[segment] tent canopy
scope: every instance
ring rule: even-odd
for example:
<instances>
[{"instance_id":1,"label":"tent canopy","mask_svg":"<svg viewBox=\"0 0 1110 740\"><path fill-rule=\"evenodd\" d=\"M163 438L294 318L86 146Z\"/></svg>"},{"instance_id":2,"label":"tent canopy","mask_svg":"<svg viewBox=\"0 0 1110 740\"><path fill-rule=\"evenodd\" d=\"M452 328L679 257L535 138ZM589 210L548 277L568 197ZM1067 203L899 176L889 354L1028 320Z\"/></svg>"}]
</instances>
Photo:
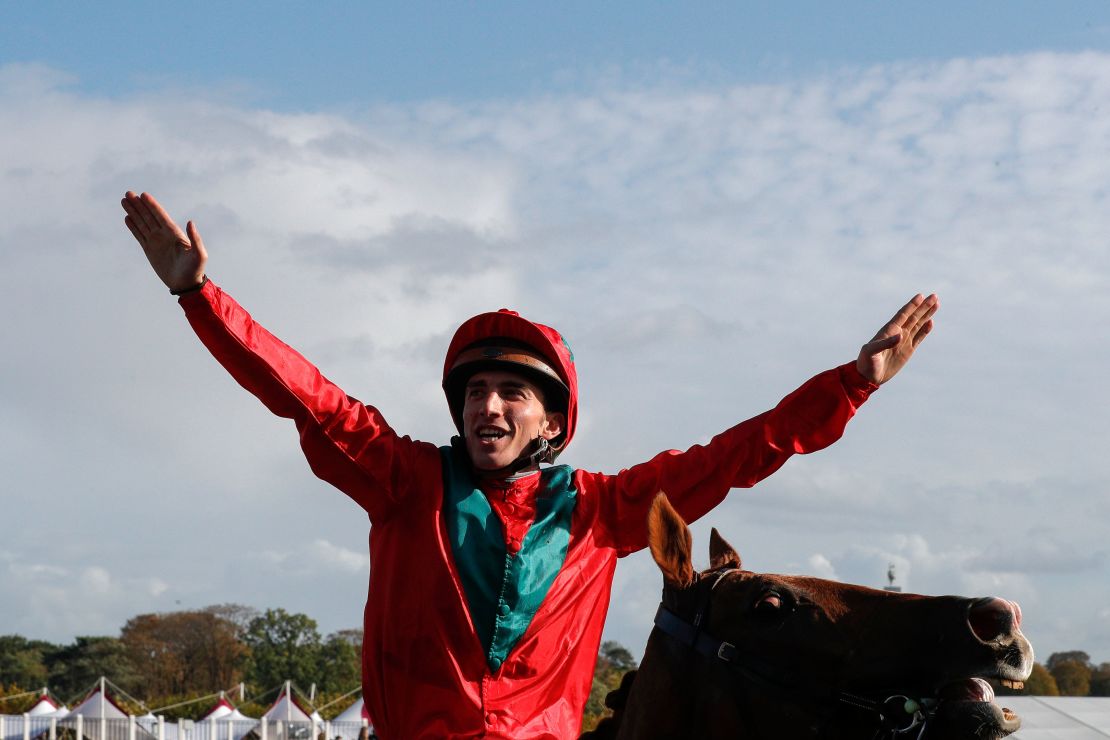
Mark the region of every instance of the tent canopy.
<instances>
[{"instance_id":1,"label":"tent canopy","mask_svg":"<svg viewBox=\"0 0 1110 740\"><path fill-rule=\"evenodd\" d=\"M287 682L275 701L262 717L269 721L311 722L313 718L300 704L293 695L290 683Z\"/></svg>"},{"instance_id":2,"label":"tent canopy","mask_svg":"<svg viewBox=\"0 0 1110 740\"><path fill-rule=\"evenodd\" d=\"M107 719L126 719L129 715L108 696L104 694L98 685L87 697L69 712L66 716L71 717L81 716L96 719L103 717Z\"/></svg>"},{"instance_id":3,"label":"tent canopy","mask_svg":"<svg viewBox=\"0 0 1110 740\"><path fill-rule=\"evenodd\" d=\"M353 704L337 716L333 721L338 722L360 722L364 719L370 719L366 710L363 698L360 695Z\"/></svg>"},{"instance_id":4,"label":"tent canopy","mask_svg":"<svg viewBox=\"0 0 1110 740\"><path fill-rule=\"evenodd\" d=\"M67 713L68 711L65 707L54 702L48 694L44 693L34 705L26 712L31 716L47 716Z\"/></svg>"}]
</instances>

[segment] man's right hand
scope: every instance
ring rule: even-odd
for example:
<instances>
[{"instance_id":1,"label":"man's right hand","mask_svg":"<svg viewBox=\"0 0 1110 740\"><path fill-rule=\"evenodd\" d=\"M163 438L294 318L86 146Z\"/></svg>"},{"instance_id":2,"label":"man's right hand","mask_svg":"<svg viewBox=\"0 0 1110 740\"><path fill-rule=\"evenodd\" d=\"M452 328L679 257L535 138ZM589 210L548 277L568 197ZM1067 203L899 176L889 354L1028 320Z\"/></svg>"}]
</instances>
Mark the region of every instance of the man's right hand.
<instances>
[{"instance_id":1,"label":"man's right hand","mask_svg":"<svg viewBox=\"0 0 1110 740\"><path fill-rule=\"evenodd\" d=\"M152 195L145 193L140 195L128 190L121 202L126 214L125 223L141 246L149 262L158 276L172 292L187 290L201 284L205 272L207 254L199 233L192 221L187 222L186 232L182 231Z\"/></svg>"}]
</instances>

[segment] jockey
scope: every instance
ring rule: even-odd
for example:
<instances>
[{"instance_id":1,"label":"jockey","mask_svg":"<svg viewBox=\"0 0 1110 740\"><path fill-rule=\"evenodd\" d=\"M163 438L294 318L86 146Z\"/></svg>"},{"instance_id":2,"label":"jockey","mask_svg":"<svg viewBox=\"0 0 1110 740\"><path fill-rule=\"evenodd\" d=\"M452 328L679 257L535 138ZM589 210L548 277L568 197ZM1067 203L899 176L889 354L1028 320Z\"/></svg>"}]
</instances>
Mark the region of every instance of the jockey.
<instances>
[{"instance_id":1,"label":"jockey","mask_svg":"<svg viewBox=\"0 0 1110 740\"><path fill-rule=\"evenodd\" d=\"M205 276L207 253L192 221L183 233L152 196L128 192L123 200L127 223L157 274L176 296L197 336L232 376L275 414L294 420L311 470L352 498L368 514L371 568L364 619L363 696L378 735L385 740L432 738L576 738L590 688L617 559L647 546L646 517L655 493L664 490L683 519L694 521L720 503L732 487L750 487L779 468L792 454L816 451L836 441L861 403L904 365L931 328L937 298L916 296L862 348L856 360L815 376L768 411L683 452L669 451L612 475L552 464L573 438L577 415L577 376L572 352L558 332L505 309L472 317L457 329L446 354L442 383L458 436L442 447L397 434L375 407L356 401L324 377L312 364L257 324L243 308Z\"/></svg>"}]
</instances>

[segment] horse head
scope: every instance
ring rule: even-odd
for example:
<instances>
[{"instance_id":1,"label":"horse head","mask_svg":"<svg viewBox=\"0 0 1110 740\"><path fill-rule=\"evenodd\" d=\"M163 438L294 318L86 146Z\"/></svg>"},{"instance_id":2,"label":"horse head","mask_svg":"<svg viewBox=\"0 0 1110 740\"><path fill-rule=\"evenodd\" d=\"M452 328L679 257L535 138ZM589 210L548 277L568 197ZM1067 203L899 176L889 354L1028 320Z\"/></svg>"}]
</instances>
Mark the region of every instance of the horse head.
<instances>
[{"instance_id":1,"label":"horse head","mask_svg":"<svg viewBox=\"0 0 1110 740\"><path fill-rule=\"evenodd\" d=\"M618 730L620 738L762 738L778 740L926 740L979 740L1001 738L1020 727L1019 717L995 703L988 677L1018 688L1034 665L1031 646L1020 630L1021 612L1017 604L997 598L934 597L890 592L810 577L760 574L742 570L740 556L714 529L710 541L710 569L698 572L692 567L690 531L663 494L658 495L649 517L650 550L664 577L662 604Z\"/></svg>"}]
</instances>

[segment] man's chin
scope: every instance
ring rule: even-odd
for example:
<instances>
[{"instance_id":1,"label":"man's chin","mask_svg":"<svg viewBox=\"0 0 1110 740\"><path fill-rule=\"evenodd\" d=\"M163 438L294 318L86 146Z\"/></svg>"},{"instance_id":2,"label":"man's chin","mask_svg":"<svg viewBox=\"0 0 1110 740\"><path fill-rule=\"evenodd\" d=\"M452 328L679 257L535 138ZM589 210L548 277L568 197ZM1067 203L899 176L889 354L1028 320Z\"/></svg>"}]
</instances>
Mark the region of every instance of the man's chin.
<instances>
[{"instance_id":1,"label":"man's chin","mask_svg":"<svg viewBox=\"0 0 1110 740\"><path fill-rule=\"evenodd\" d=\"M474 468L481 471L495 471L505 467L512 463L514 458L511 458L507 455L490 454L482 451L468 450L469 457Z\"/></svg>"}]
</instances>

